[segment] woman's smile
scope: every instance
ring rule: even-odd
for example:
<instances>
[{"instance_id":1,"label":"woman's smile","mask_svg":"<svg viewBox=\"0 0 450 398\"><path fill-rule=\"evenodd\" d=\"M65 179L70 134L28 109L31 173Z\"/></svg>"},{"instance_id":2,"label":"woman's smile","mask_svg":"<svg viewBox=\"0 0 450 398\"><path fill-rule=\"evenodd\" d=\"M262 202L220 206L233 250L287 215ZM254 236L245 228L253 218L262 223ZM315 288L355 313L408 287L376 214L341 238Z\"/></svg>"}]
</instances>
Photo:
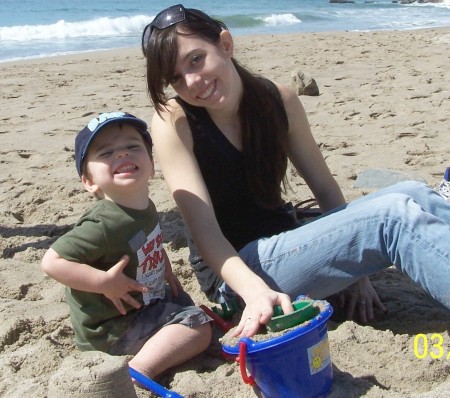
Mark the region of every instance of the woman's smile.
<instances>
[{"instance_id":1,"label":"woman's smile","mask_svg":"<svg viewBox=\"0 0 450 398\"><path fill-rule=\"evenodd\" d=\"M211 96L211 94L215 91L216 85L216 81L214 81L205 88L197 97L203 100L204 100Z\"/></svg>"}]
</instances>

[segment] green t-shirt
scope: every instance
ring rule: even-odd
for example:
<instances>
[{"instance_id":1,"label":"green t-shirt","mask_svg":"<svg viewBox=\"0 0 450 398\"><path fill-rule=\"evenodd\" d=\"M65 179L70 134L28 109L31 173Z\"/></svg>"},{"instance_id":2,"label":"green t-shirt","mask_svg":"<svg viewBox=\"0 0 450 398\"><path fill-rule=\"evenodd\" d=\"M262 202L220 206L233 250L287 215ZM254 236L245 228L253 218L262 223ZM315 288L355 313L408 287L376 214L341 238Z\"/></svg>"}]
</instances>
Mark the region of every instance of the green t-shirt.
<instances>
[{"instance_id":1,"label":"green t-shirt","mask_svg":"<svg viewBox=\"0 0 450 398\"><path fill-rule=\"evenodd\" d=\"M123 271L127 276L150 288L147 294L135 292L129 293L142 304L148 304L153 300L164 297L164 275L165 267L163 253L163 239L155 206L150 200L147 210L136 210L120 206L108 200L101 200L82 216L73 229L56 241L52 247L61 257L69 261L87 264L98 269L107 270L117 263L123 255L127 254L131 259ZM137 310L125 303L127 315L121 315L111 301L103 295L66 288L66 295L77 346L82 350L94 350L107 351L124 333L134 318Z\"/></svg>"}]
</instances>

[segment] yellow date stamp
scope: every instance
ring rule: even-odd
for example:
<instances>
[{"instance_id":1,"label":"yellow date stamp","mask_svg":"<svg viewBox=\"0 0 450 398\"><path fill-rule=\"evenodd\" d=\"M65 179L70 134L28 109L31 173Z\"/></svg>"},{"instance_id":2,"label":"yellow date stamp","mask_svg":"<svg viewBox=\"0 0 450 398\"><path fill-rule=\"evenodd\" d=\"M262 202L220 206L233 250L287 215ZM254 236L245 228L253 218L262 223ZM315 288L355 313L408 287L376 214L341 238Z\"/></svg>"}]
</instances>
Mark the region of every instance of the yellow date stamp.
<instances>
[{"instance_id":1,"label":"yellow date stamp","mask_svg":"<svg viewBox=\"0 0 450 398\"><path fill-rule=\"evenodd\" d=\"M429 356L434 359L441 359L450 361L450 348L445 344L444 337L439 333L434 333L429 337L425 334L420 334L415 335L413 343L414 355L419 359L423 359Z\"/></svg>"}]
</instances>

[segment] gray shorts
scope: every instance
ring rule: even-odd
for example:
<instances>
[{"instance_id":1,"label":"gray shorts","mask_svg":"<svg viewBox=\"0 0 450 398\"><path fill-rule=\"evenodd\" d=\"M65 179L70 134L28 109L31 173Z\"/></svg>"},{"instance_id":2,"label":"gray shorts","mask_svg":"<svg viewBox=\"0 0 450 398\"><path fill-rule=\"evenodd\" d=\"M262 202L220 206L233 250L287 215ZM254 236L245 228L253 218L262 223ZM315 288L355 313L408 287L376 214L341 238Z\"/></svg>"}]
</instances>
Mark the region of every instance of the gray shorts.
<instances>
[{"instance_id":1,"label":"gray shorts","mask_svg":"<svg viewBox=\"0 0 450 398\"><path fill-rule=\"evenodd\" d=\"M165 298L145 306L140 309L135 318L123 336L109 349L108 353L112 355L133 355L137 354L148 340L153 335L165 326L173 324L181 324L191 328L195 328L212 320L209 316L205 314L201 308L195 306L192 300L188 294L184 292L180 293L178 297L172 297L169 287L167 288Z\"/></svg>"}]
</instances>

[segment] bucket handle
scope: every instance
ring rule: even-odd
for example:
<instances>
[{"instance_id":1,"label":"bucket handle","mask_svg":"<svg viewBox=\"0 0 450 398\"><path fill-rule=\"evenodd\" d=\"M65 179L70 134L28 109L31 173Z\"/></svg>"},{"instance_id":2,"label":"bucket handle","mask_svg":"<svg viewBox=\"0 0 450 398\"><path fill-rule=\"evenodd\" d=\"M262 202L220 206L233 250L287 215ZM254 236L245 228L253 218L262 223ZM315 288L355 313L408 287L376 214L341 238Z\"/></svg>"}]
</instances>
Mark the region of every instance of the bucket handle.
<instances>
[{"instance_id":1,"label":"bucket handle","mask_svg":"<svg viewBox=\"0 0 450 398\"><path fill-rule=\"evenodd\" d=\"M239 364L240 368L241 376L244 382L252 386L256 384L256 383L252 376L247 375L247 372L245 364L246 362L246 356L247 346L245 342L241 340L239 347Z\"/></svg>"}]
</instances>

